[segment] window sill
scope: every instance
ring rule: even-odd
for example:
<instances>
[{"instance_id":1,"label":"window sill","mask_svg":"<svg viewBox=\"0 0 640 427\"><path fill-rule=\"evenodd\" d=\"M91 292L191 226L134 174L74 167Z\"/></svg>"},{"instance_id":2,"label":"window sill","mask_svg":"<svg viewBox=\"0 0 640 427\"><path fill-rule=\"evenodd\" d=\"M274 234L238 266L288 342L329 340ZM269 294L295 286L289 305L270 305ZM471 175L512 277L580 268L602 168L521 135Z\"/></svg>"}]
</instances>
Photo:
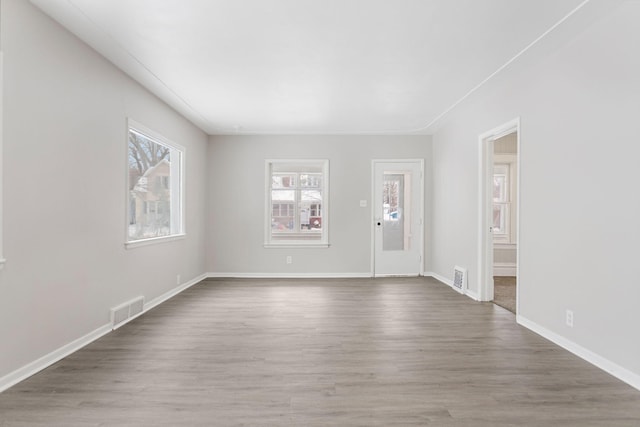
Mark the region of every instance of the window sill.
<instances>
[{"instance_id":1,"label":"window sill","mask_svg":"<svg viewBox=\"0 0 640 427\"><path fill-rule=\"evenodd\" d=\"M157 244L170 242L178 240L186 239L186 234L175 234L175 235L152 238L133 241L125 242L125 249L131 249L139 247Z\"/></svg>"},{"instance_id":2,"label":"window sill","mask_svg":"<svg viewBox=\"0 0 640 427\"><path fill-rule=\"evenodd\" d=\"M291 242L283 242L279 243L265 243L264 246L266 248L277 248L286 249L307 248L329 248L330 245L327 243L313 243Z\"/></svg>"}]
</instances>

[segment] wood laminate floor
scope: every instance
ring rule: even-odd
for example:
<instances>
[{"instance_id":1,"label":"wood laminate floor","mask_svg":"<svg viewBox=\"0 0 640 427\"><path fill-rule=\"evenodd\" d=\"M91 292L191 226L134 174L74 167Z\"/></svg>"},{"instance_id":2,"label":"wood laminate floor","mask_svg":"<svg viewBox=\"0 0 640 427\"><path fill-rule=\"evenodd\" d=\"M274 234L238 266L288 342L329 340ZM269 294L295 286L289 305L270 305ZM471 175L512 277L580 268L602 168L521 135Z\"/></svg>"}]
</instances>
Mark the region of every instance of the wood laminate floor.
<instances>
[{"instance_id":1,"label":"wood laminate floor","mask_svg":"<svg viewBox=\"0 0 640 427\"><path fill-rule=\"evenodd\" d=\"M168 425L247 426L387 426L404 425L471 426L640 426L640 392L515 323L513 314L491 303L478 303L429 278L404 279L298 280L215 280L202 282L139 318L10 389L0 395L0 426Z\"/></svg>"}]
</instances>

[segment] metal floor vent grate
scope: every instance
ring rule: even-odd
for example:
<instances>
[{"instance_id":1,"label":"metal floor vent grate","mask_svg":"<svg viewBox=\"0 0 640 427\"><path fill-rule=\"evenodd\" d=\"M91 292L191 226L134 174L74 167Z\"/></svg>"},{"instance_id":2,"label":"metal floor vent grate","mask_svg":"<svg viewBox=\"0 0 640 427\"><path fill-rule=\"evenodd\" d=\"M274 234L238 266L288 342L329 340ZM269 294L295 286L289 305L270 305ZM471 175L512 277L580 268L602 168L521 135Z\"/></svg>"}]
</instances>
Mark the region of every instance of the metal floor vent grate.
<instances>
[{"instance_id":1,"label":"metal floor vent grate","mask_svg":"<svg viewBox=\"0 0 640 427\"><path fill-rule=\"evenodd\" d=\"M459 292L465 293L467 283L467 270L461 267L455 266L454 269L454 273L453 288Z\"/></svg>"},{"instance_id":2,"label":"metal floor vent grate","mask_svg":"<svg viewBox=\"0 0 640 427\"><path fill-rule=\"evenodd\" d=\"M144 311L144 297L140 296L115 307L111 308L111 323L112 329L116 329L139 315Z\"/></svg>"}]
</instances>

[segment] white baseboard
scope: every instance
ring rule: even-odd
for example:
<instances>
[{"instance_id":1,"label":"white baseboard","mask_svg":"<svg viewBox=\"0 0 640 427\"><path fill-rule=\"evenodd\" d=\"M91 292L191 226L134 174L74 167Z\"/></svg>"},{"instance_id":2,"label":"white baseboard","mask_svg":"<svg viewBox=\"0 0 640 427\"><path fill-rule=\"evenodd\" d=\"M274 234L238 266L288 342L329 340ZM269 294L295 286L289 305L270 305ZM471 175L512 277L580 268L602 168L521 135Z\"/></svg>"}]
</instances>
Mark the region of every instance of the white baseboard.
<instances>
[{"instance_id":1,"label":"white baseboard","mask_svg":"<svg viewBox=\"0 0 640 427\"><path fill-rule=\"evenodd\" d=\"M380 273L369 277L380 278L401 278L420 277L424 275L418 274L419 275L411 274L387 274L385 273L381 274Z\"/></svg>"},{"instance_id":2,"label":"white baseboard","mask_svg":"<svg viewBox=\"0 0 640 427\"><path fill-rule=\"evenodd\" d=\"M5 390L46 368L112 331L111 323L102 326L86 335L71 342L30 363L0 378L0 392Z\"/></svg>"},{"instance_id":3,"label":"white baseboard","mask_svg":"<svg viewBox=\"0 0 640 427\"><path fill-rule=\"evenodd\" d=\"M322 279L327 278L371 278L372 276L371 272L361 273L246 273L230 272L226 273L210 272L206 274L206 278L246 278L265 279L269 278L280 279L289 278L302 279L306 278L309 279L318 278Z\"/></svg>"},{"instance_id":4,"label":"white baseboard","mask_svg":"<svg viewBox=\"0 0 640 427\"><path fill-rule=\"evenodd\" d=\"M452 280L450 280L434 272L425 272L424 275L426 277L432 277L444 284L448 286L453 287L453 283Z\"/></svg>"},{"instance_id":5,"label":"white baseboard","mask_svg":"<svg viewBox=\"0 0 640 427\"><path fill-rule=\"evenodd\" d=\"M203 274L199 276L155 298L144 304L144 309L142 314L164 302L180 293L194 285L207 278L207 274Z\"/></svg>"},{"instance_id":6,"label":"white baseboard","mask_svg":"<svg viewBox=\"0 0 640 427\"><path fill-rule=\"evenodd\" d=\"M433 272L425 272L424 275L426 277L432 277L444 284L450 287L457 292L463 294L476 301L480 301L479 295L475 292L469 289L461 290L453 286L453 281L446 278L445 277Z\"/></svg>"},{"instance_id":7,"label":"white baseboard","mask_svg":"<svg viewBox=\"0 0 640 427\"><path fill-rule=\"evenodd\" d=\"M475 292L468 289L466 289L465 294L472 299L479 302L480 301L480 296Z\"/></svg>"},{"instance_id":8,"label":"white baseboard","mask_svg":"<svg viewBox=\"0 0 640 427\"><path fill-rule=\"evenodd\" d=\"M493 276L511 276L515 277L517 274L517 267L515 263L494 263L493 270Z\"/></svg>"},{"instance_id":9,"label":"white baseboard","mask_svg":"<svg viewBox=\"0 0 640 427\"><path fill-rule=\"evenodd\" d=\"M82 337L77 339L30 363L0 378L0 392L5 390L57 362L62 359L112 331L112 324L110 323L97 329ZM144 309L141 313L127 320L126 323L136 318L158 305L176 295L206 278L207 274L203 274L144 304ZM117 326L121 327L124 323Z\"/></svg>"},{"instance_id":10,"label":"white baseboard","mask_svg":"<svg viewBox=\"0 0 640 427\"><path fill-rule=\"evenodd\" d=\"M575 343L556 333L551 331L520 315L516 316L517 323L529 329L579 357L635 388L640 390L640 375L633 372Z\"/></svg>"}]
</instances>

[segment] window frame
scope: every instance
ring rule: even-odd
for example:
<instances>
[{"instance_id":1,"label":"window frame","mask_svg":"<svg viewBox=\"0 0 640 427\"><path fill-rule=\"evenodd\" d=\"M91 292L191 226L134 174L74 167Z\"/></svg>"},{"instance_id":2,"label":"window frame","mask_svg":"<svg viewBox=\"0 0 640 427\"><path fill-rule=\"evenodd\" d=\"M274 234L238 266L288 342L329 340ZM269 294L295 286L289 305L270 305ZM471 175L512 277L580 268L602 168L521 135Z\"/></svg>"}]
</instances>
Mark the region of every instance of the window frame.
<instances>
[{"instance_id":1,"label":"window frame","mask_svg":"<svg viewBox=\"0 0 640 427\"><path fill-rule=\"evenodd\" d=\"M264 216L265 220L264 227L264 248L329 248L329 242L329 159L265 159L265 186L264 195L265 199ZM317 167L322 172L309 172L309 173L322 173L322 184L321 188L322 198L320 210L322 213L322 230L320 234L320 239L307 240L293 236L289 239L273 239L272 230L272 217L273 213L272 192L272 187L273 165L290 167L292 173L303 173L307 172L301 169L311 167ZM293 209L295 215L299 220L300 214L300 206L294 206ZM293 191L301 191L298 183ZM287 203L281 202L279 208L279 212L282 212L281 205ZM319 203L310 203L316 205Z\"/></svg>"},{"instance_id":2,"label":"window frame","mask_svg":"<svg viewBox=\"0 0 640 427\"><path fill-rule=\"evenodd\" d=\"M129 249L138 247L184 239L186 235L185 206L185 170L186 148L172 141L155 131L128 117L127 123L125 143L126 151L126 157L125 168L126 172L125 201L125 248ZM179 152L178 171L179 182L175 183L169 178L169 188L172 202L174 199L174 191L178 191L178 200L170 204L171 221L174 221L174 215L176 211L179 216L177 227L177 231L167 235L141 239L131 240L129 234L129 230L131 214L130 195L129 150L129 135L132 130L136 133L140 134L157 144ZM171 162L176 161L172 158Z\"/></svg>"},{"instance_id":3,"label":"window frame","mask_svg":"<svg viewBox=\"0 0 640 427\"><path fill-rule=\"evenodd\" d=\"M493 202L492 212L496 205L504 207L505 232L500 234L494 233L493 237L495 244L508 245L514 245L516 242L516 231L514 225L516 220L515 205L516 201L517 179L517 158L515 154L494 154L494 176L496 167L505 167L506 173L498 175L504 175L506 178L505 200L500 202Z\"/></svg>"}]
</instances>

